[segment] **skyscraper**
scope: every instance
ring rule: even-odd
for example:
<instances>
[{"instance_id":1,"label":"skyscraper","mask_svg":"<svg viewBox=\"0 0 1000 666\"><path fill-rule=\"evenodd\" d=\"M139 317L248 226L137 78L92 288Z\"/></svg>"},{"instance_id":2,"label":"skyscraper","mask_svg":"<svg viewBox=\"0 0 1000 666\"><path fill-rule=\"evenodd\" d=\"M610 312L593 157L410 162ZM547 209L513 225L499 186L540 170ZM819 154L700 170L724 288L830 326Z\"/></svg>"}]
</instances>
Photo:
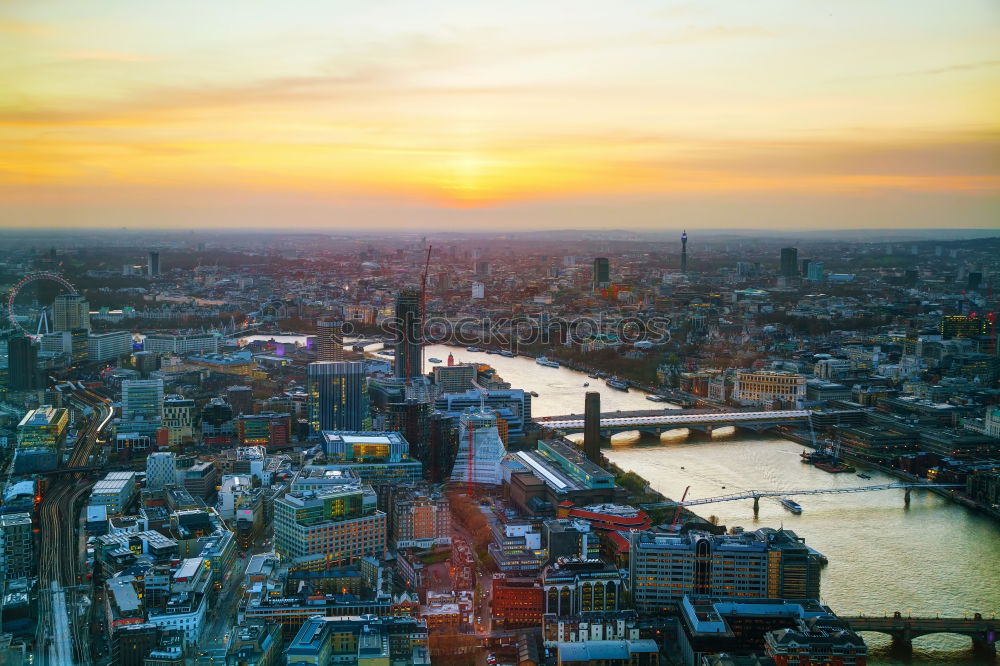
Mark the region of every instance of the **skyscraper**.
<instances>
[{"instance_id":1,"label":"skyscraper","mask_svg":"<svg viewBox=\"0 0 1000 666\"><path fill-rule=\"evenodd\" d=\"M311 435L324 430L362 431L370 428L369 405L366 377L363 362L339 362L321 361L307 365L307 374L308 415Z\"/></svg>"},{"instance_id":2,"label":"skyscraper","mask_svg":"<svg viewBox=\"0 0 1000 666\"><path fill-rule=\"evenodd\" d=\"M608 258L599 257L594 259L593 264L593 289L596 290L610 284L610 265Z\"/></svg>"},{"instance_id":3,"label":"skyscraper","mask_svg":"<svg viewBox=\"0 0 1000 666\"><path fill-rule=\"evenodd\" d=\"M322 319L316 322L316 354L317 361L345 361L343 341L343 322L326 319Z\"/></svg>"},{"instance_id":4,"label":"skyscraper","mask_svg":"<svg viewBox=\"0 0 1000 666\"><path fill-rule=\"evenodd\" d=\"M30 391L42 388L40 379L41 375L38 369L38 346L28 336L17 336L7 339L8 355L8 388L12 391Z\"/></svg>"},{"instance_id":5,"label":"skyscraper","mask_svg":"<svg viewBox=\"0 0 1000 666\"><path fill-rule=\"evenodd\" d=\"M787 277L795 277L799 275L798 269L797 248L791 247L781 248L780 255L780 271L782 276Z\"/></svg>"},{"instance_id":6,"label":"skyscraper","mask_svg":"<svg viewBox=\"0 0 1000 666\"><path fill-rule=\"evenodd\" d=\"M159 252L155 251L150 251L148 254L148 261L147 265L149 277L155 277L160 275L160 261Z\"/></svg>"},{"instance_id":7,"label":"skyscraper","mask_svg":"<svg viewBox=\"0 0 1000 666\"><path fill-rule=\"evenodd\" d=\"M61 294L54 299L53 306L53 331L68 331L79 328L83 328L90 332L91 328L89 314L89 302L80 294Z\"/></svg>"},{"instance_id":8,"label":"skyscraper","mask_svg":"<svg viewBox=\"0 0 1000 666\"><path fill-rule=\"evenodd\" d=\"M415 288L403 288L396 297L396 323L395 374L396 378L409 379L422 376L422 328L421 295L420 290Z\"/></svg>"},{"instance_id":9,"label":"skyscraper","mask_svg":"<svg viewBox=\"0 0 1000 666\"><path fill-rule=\"evenodd\" d=\"M688 236L687 238L686 230L684 230L681 237L682 244L681 263L681 273L686 275L687 269L687 254L686 247Z\"/></svg>"}]
</instances>

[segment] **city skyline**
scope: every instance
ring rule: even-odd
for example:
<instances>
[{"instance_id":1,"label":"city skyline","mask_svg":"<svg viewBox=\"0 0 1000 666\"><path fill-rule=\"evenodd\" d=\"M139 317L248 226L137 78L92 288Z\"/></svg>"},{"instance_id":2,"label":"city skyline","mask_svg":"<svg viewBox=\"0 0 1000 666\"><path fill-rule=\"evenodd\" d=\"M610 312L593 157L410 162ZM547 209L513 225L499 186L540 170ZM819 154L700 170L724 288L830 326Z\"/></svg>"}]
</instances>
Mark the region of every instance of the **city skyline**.
<instances>
[{"instance_id":1,"label":"city skyline","mask_svg":"<svg viewBox=\"0 0 1000 666\"><path fill-rule=\"evenodd\" d=\"M526 4L382 3L361 7L308 3L293 13L273 5L175 3L158 8L115 3L96 8L61 2L23 4L0 9L5 91L0 97L0 228L83 227L175 228L456 229L478 230L719 228L717 229L996 228L1000 9L988 1L842 4L825 7L786 2L705 4L678 2Z\"/></svg>"}]
</instances>

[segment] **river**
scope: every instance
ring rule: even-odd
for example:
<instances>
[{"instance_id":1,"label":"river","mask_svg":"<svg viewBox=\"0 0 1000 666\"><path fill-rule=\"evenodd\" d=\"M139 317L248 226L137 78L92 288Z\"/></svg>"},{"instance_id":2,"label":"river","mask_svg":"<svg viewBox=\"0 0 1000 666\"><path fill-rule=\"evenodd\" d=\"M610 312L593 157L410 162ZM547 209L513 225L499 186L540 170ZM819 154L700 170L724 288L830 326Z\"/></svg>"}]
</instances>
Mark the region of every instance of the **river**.
<instances>
[{"instance_id":1,"label":"river","mask_svg":"<svg viewBox=\"0 0 1000 666\"><path fill-rule=\"evenodd\" d=\"M785 525L830 559L822 575L822 601L842 615L891 613L896 610L918 614L960 615L973 612L1000 613L1000 524L928 492L914 491L909 508L904 506L902 489L852 494L803 496L796 498L805 511L796 517L773 500L761 499L759 519L753 519L751 500L698 506L700 516L716 515L721 524L750 528ZM664 437L659 443L639 443L628 434L617 435L607 457L623 469L636 471L667 497L679 499L688 485L690 498L709 497L746 489L804 489L860 486L894 482L894 478L870 469L870 481L851 474L831 475L799 462L800 444L769 436L719 435L711 439L684 437L684 431L673 431L679 438ZM510 358L439 345L425 348L425 370L434 367L426 359L438 358L445 362L451 352L457 361L487 362L514 387L538 392L532 403L534 417L583 412L585 392L600 391L603 412L670 407L648 401L641 391L620 392L568 368L546 368L525 357ZM864 634L871 649L870 666L961 664L993 664L973 655L968 637L933 635L915 639L912 660L891 654L889 637L878 634Z\"/></svg>"},{"instance_id":2,"label":"river","mask_svg":"<svg viewBox=\"0 0 1000 666\"><path fill-rule=\"evenodd\" d=\"M914 491L909 508L904 506L902 489L852 494L803 496L796 499L805 510L796 516L783 509L776 500L761 500L759 519L753 520L751 500L707 505L696 509L702 516L716 515L722 524L747 528L785 525L830 559L822 574L822 601L844 615L908 611L916 614L960 615L965 612L1000 613L1000 524L926 491ZM616 436L607 457L625 470L635 470L666 496L678 499L690 484L689 498L708 497L746 489L804 489L861 486L895 482L894 478L870 469L870 481L851 474L829 474L799 462L800 445L777 437L744 435L718 436L712 439L684 437L684 431L673 431L680 438L664 438L658 443L637 443L627 434ZM573 370L541 367L529 358L511 358L434 345L425 351L425 357L446 360L450 351L457 360L489 363L514 387L539 392L533 403L534 417L583 412L584 393L594 389L602 393L602 411L663 408L638 391L618 392ZM974 657L968 637L933 635L916 639L910 661L891 654L889 637L878 634L864 634L872 652L870 666L995 663Z\"/></svg>"}]
</instances>

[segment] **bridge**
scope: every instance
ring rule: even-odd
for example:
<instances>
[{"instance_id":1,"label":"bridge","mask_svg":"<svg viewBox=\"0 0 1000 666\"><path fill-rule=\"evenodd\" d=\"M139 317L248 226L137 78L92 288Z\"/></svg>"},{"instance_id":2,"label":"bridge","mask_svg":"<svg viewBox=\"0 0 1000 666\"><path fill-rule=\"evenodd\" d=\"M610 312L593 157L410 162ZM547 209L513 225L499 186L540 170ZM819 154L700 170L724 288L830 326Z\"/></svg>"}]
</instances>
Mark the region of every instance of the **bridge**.
<instances>
[{"instance_id":1,"label":"bridge","mask_svg":"<svg viewBox=\"0 0 1000 666\"><path fill-rule=\"evenodd\" d=\"M840 494L866 492L895 489L905 489L904 502L909 506L912 488L939 488L964 487L959 484L901 483L891 483L856 487L788 490L747 490L737 493L683 501L679 502L669 501L657 503L643 504L641 508L648 509L683 506L687 507L713 503L753 499L753 509L755 517L759 512L759 498L830 494Z\"/></svg>"},{"instance_id":2,"label":"bridge","mask_svg":"<svg viewBox=\"0 0 1000 666\"><path fill-rule=\"evenodd\" d=\"M972 640L974 651L985 654L995 654L997 635L1000 630L1000 621L994 616L986 619L979 612L970 617L905 617L897 611L891 616L866 616L846 617L840 614L839 619L846 621L854 632L865 631L887 634L892 636L894 644L906 650L912 649L912 640L921 636L938 633L949 633L969 636Z\"/></svg>"},{"instance_id":3,"label":"bridge","mask_svg":"<svg viewBox=\"0 0 1000 666\"><path fill-rule=\"evenodd\" d=\"M637 430L659 434L668 430L682 428L698 429L710 433L714 427L735 426L760 432L777 426L804 422L808 420L812 412L808 410L742 411L721 411L665 409L661 410L614 413L602 413L600 420L601 435L605 437L615 433ZM574 415L534 418L536 424L568 433L581 432L585 429L583 415Z\"/></svg>"}]
</instances>

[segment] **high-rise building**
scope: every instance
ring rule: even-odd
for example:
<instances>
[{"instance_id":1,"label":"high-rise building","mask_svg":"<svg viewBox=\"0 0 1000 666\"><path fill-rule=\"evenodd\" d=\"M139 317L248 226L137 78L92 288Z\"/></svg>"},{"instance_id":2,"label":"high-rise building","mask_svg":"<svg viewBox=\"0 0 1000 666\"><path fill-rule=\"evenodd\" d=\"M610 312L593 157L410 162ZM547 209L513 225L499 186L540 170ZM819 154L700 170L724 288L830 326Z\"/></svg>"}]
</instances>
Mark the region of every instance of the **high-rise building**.
<instances>
[{"instance_id":1,"label":"high-rise building","mask_svg":"<svg viewBox=\"0 0 1000 666\"><path fill-rule=\"evenodd\" d=\"M360 362L341 362L321 361L307 365L307 386L310 433L315 434L325 430L342 430L359 431L369 429L370 425L367 382L364 363Z\"/></svg>"},{"instance_id":2,"label":"high-rise building","mask_svg":"<svg viewBox=\"0 0 1000 666\"><path fill-rule=\"evenodd\" d=\"M686 248L688 237L685 230L684 230L681 237L682 244L681 261L681 273L686 275L687 271L687 252Z\"/></svg>"},{"instance_id":3,"label":"high-rise building","mask_svg":"<svg viewBox=\"0 0 1000 666\"><path fill-rule=\"evenodd\" d=\"M163 451L150 453L146 460L146 488L152 490L163 490L167 485L176 485L176 473L177 469L176 460L176 455L172 452L164 452Z\"/></svg>"},{"instance_id":4,"label":"high-rise building","mask_svg":"<svg viewBox=\"0 0 1000 666\"><path fill-rule=\"evenodd\" d=\"M493 411L469 408L460 416L458 450L451 477L454 482L499 486L502 481L500 464L508 453L499 434L496 415Z\"/></svg>"},{"instance_id":5,"label":"high-rise building","mask_svg":"<svg viewBox=\"0 0 1000 666\"><path fill-rule=\"evenodd\" d=\"M821 262L811 262L808 267L807 278L809 281L820 282L824 280L824 264Z\"/></svg>"},{"instance_id":6,"label":"high-rise building","mask_svg":"<svg viewBox=\"0 0 1000 666\"><path fill-rule=\"evenodd\" d=\"M148 259L147 268L149 277L156 277L160 275L160 256L158 251L150 251L148 254Z\"/></svg>"},{"instance_id":7,"label":"high-rise building","mask_svg":"<svg viewBox=\"0 0 1000 666\"><path fill-rule=\"evenodd\" d=\"M68 331L79 328L91 330L89 303L81 294L61 294L56 297L53 303L53 330L58 331Z\"/></svg>"},{"instance_id":8,"label":"high-rise building","mask_svg":"<svg viewBox=\"0 0 1000 666\"><path fill-rule=\"evenodd\" d=\"M0 580L10 580L20 578L31 578L33 571L33 534L31 513L24 512L0 515L0 547L3 560L0 564Z\"/></svg>"},{"instance_id":9,"label":"high-rise building","mask_svg":"<svg viewBox=\"0 0 1000 666\"><path fill-rule=\"evenodd\" d=\"M141 421L161 423L163 418L163 379L148 379L146 380L126 380L122 382L122 402L121 413L122 421L134 422Z\"/></svg>"},{"instance_id":10,"label":"high-rise building","mask_svg":"<svg viewBox=\"0 0 1000 666\"><path fill-rule=\"evenodd\" d=\"M610 265L608 258L599 257L594 259L593 264L593 289L595 290L610 285Z\"/></svg>"},{"instance_id":11,"label":"high-rise building","mask_svg":"<svg viewBox=\"0 0 1000 666\"><path fill-rule=\"evenodd\" d=\"M797 248L791 247L781 248L780 255L780 272L783 277L795 277L799 275L798 267Z\"/></svg>"},{"instance_id":12,"label":"high-rise building","mask_svg":"<svg viewBox=\"0 0 1000 666\"><path fill-rule=\"evenodd\" d=\"M706 595L718 597L818 599L820 590L820 564L817 558L794 532L763 528L756 531L730 535L716 535L695 531L678 534L660 534L647 531L630 533L630 575L634 605L640 613L656 613L677 608L684 595Z\"/></svg>"},{"instance_id":13,"label":"high-rise building","mask_svg":"<svg viewBox=\"0 0 1000 666\"><path fill-rule=\"evenodd\" d=\"M343 322L326 319L322 319L316 322L316 361L345 361L343 338Z\"/></svg>"},{"instance_id":14,"label":"high-rise building","mask_svg":"<svg viewBox=\"0 0 1000 666\"><path fill-rule=\"evenodd\" d=\"M274 500L274 545L278 553L292 562L321 555L328 564L347 564L367 556L382 557L386 543L387 521L385 513L377 509L377 497L371 486L348 485L321 491L292 491Z\"/></svg>"},{"instance_id":15,"label":"high-rise building","mask_svg":"<svg viewBox=\"0 0 1000 666\"><path fill-rule=\"evenodd\" d=\"M42 376L38 368L38 345L29 337L21 335L7 339L8 357L8 388L12 391L33 391L42 388Z\"/></svg>"},{"instance_id":16,"label":"high-rise building","mask_svg":"<svg viewBox=\"0 0 1000 666\"><path fill-rule=\"evenodd\" d=\"M983 275L981 271L970 271L967 277L967 289L970 291L978 291L982 283Z\"/></svg>"},{"instance_id":17,"label":"high-rise building","mask_svg":"<svg viewBox=\"0 0 1000 666\"><path fill-rule=\"evenodd\" d=\"M399 378L408 379L422 376L422 328L421 295L420 290L413 288L405 288L397 294L395 313L396 319L395 326L396 330L395 343L395 376Z\"/></svg>"}]
</instances>

